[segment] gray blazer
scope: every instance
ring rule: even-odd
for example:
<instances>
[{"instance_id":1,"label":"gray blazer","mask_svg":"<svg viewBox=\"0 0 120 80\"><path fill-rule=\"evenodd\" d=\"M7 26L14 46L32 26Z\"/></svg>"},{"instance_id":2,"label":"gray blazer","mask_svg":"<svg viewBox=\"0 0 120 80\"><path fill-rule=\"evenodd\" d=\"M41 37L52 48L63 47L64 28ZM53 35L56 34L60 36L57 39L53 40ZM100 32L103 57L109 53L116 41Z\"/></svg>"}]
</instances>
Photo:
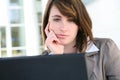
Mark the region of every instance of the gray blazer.
<instances>
[{"instance_id":1,"label":"gray blazer","mask_svg":"<svg viewBox=\"0 0 120 80\"><path fill-rule=\"evenodd\" d=\"M86 55L86 61L87 65L88 77L89 80L120 80L120 51L114 42L110 39L108 39L96 38L94 42L94 44L98 47L99 51L98 52L94 52L88 53Z\"/></svg>"},{"instance_id":2,"label":"gray blazer","mask_svg":"<svg viewBox=\"0 0 120 80\"><path fill-rule=\"evenodd\" d=\"M94 43L97 47L100 50L96 52L86 53L85 56L87 68L88 78L88 80L120 80L120 51L116 45L111 39L101 38L95 38ZM44 51L43 54L45 55L49 53L48 51Z\"/></svg>"}]
</instances>

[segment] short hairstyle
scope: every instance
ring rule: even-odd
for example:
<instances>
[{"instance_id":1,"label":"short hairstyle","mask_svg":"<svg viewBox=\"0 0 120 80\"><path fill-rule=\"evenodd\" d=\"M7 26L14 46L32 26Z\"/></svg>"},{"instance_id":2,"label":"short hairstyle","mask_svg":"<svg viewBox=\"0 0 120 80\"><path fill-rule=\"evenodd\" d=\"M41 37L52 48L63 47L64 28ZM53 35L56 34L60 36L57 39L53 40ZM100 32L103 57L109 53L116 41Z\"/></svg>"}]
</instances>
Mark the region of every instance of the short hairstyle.
<instances>
[{"instance_id":1,"label":"short hairstyle","mask_svg":"<svg viewBox=\"0 0 120 80\"><path fill-rule=\"evenodd\" d=\"M84 5L81 0L48 0L48 3L47 3L43 18L42 31L43 42L44 44L47 37L45 33L45 28L48 23L49 16L51 8L53 5L57 7L61 14L67 17L72 17L73 19L73 20L78 27L79 30L78 31L76 38L76 42L75 46L79 51L80 52L85 52L87 48L89 42L93 42L94 40L92 32L92 22L86 9ZM88 37L89 39L89 40L88 42Z\"/></svg>"}]
</instances>

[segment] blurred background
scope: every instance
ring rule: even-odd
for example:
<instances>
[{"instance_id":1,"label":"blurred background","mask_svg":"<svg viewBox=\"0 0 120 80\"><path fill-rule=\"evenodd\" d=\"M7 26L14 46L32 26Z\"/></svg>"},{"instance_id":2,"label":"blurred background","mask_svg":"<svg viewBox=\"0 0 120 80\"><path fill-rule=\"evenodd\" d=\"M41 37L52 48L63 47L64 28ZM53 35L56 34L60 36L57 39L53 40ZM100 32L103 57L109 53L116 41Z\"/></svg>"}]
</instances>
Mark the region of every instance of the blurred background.
<instances>
[{"instance_id":1,"label":"blurred background","mask_svg":"<svg viewBox=\"0 0 120 80\"><path fill-rule=\"evenodd\" d=\"M25 56L40 55L41 53L44 49L42 42L41 35L40 27L41 27L42 18L47 0L0 0L0 41L0 57L6 57L21 56ZM120 48L120 40L119 36L120 30L120 4L119 6L120 0L82 0L85 5L92 20L93 24L93 31L94 37L98 37L109 38L113 39L119 48Z\"/></svg>"}]
</instances>

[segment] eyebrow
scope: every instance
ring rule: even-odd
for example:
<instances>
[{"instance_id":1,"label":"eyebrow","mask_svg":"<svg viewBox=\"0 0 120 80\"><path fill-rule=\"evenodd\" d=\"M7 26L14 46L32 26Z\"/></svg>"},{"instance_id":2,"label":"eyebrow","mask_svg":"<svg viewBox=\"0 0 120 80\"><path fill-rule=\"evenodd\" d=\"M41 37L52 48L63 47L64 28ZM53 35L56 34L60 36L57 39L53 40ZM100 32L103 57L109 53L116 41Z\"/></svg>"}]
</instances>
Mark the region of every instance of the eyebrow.
<instances>
[{"instance_id":1,"label":"eyebrow","mask_svg":"<svg viewBox=\"0 0 120 80\"><path fill-rule=\"evenodd\" d=\"M51 17L57 17L61 18L61 16L59 15L54 15Z\"/></svg>"}]
</instances>

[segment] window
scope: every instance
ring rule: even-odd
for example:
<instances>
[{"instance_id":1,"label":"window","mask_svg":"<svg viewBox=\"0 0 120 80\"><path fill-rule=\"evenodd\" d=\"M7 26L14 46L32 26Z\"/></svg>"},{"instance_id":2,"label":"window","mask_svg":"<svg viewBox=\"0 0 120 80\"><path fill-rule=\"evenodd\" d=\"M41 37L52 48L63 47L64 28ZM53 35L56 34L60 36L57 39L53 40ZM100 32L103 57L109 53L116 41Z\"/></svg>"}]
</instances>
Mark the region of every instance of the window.
<instances>
[{"instance_id":1,"label":"window","mask_svg":"<svg viewBox=\"0 0 120 80\"><path fill-rule=\"evenodd\" d=\"M22 50L12 50L12 56L26 56L26 50L24 49Z\"/></svg>"},{"instance_id":2,"label":"window","mask_svg":"<svg viewBox=\"0 0 120 80\"><path fill-rule=\"evenodd\" d=\"M1 48L5 48L6 46L6 32L5 27L0 27L0 31L1 37L0 35L1 39Z\"/></svg>"},{"instance_id":3,"label":"window","mask_svg":"<svg viewBox=\"0 0 120 80\"><path fill-rule=\"evenodd\" d=\"M42 21L42 13L40 12L37 13L38 23L41 23Z\"/></svg>"},{"instance_id":4,"label":"window","mask_svg":"<svg viewBox=\"0 0 120 80\"><path fill-rule=\"evenodd\" d=\"M21 5L21 0L10 0L10 5L13 6L17 6Z\"/></svg>"},{"instance_id":5,"label":"window","mask_svg":"<svg viewBox=\"0 0 120 80\"><path fill-rule=\"evenodd\" d=\"M10 23L13 24L18 23L22 23L22 18L23 18L22 14L22 10L20 9L11 9L10 12Z\"/></svg>"},{"instance_id":6,"label":"window","mask_svg":"<svg viewBox=\"0 0 120 80\"><path fill-rule=\"evenodd\" d=\"M0 53L2 54L0 54L2 57L7 56L6 43L6 30L5 26L0 26L0 39L1 45L1 49Z\"/></svg>"},{"instance_id":7,"label":"window","mask_svg":"<svg viewBox=\"0 0 120 80\"><path fill-rule=\"evenodd\" d=\"M21 56L37 55L40 54L43 50L41 35L40 28L41 28L42 14L42 5L41 0L9 0L10 1L6 0L2 1L0 0L1 1L0 3L2 3L2 2L6 5L4 7L5 9L3 14L0 14L1 17L4 13L7 13L3 17L5 23L0 23L0 57L4 57ZM1 7L1 13L3 9ZM27 2L28 1L30 2ZM34 9L36 10L33 10ZM38 20L35 20L36 19Z\"/></svg>"},{"instance_id":8,"label":"window","mask_svg":"<svg viewBox=\"0 0 120 80\"><path fill-rule=\"evenodd\" d=\"M40 49L39 47L40 51L38 52L42 52L44 48L43 47L43 43L41 35L41 28L42 16L42 5L40 4L42 4L41 0L36 0L35 3L36 12L38 25L39 33L39 39L40 43L39 41L40 45Z\"/></svg>"},{"instance_id":9,"label":"window","mask_svg":"<svg viewBox=\"0 0 120 80\"><path fill-rule=\"evenodd\" d=\"M12 47L20 47L25 46L25 35L24 37L25 34L24 27L20 27L16 26L17 27L12 27L11 29L11 33L12 43Z\"/></svg>"}]
</instances>

